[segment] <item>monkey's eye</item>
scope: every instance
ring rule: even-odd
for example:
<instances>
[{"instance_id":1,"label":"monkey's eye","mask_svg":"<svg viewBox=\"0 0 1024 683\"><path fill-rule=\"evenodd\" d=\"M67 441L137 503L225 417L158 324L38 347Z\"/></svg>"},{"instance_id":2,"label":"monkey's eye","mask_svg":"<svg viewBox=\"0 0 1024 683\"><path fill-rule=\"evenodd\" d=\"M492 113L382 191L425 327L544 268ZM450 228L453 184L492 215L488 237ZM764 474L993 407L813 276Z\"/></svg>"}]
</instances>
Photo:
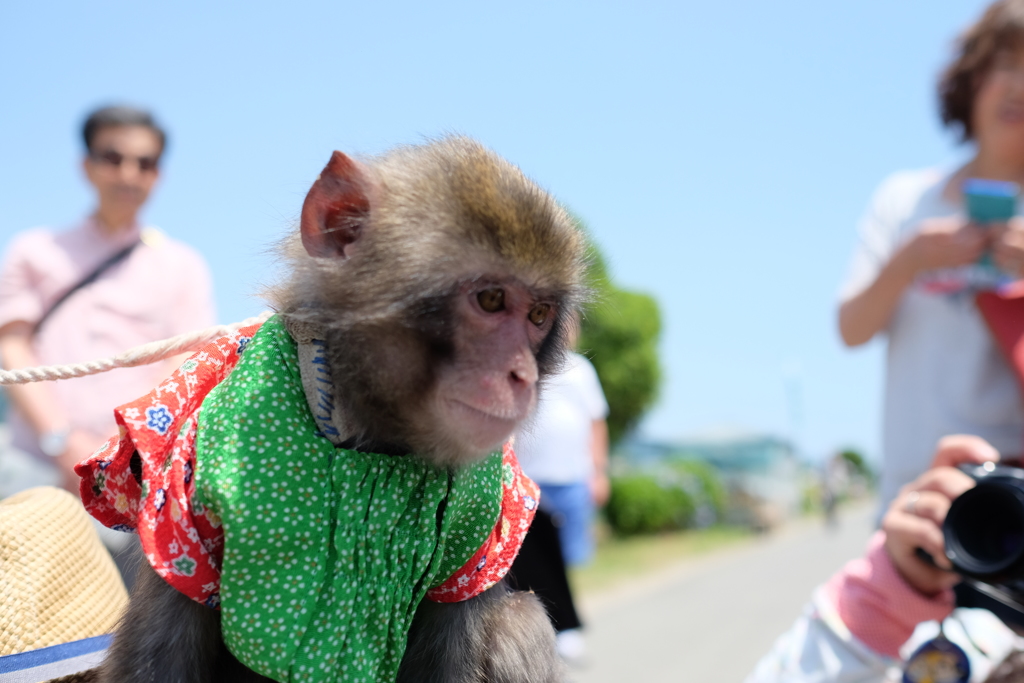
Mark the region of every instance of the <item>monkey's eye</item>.
<instances>
[{"instance_id":1,"label":"monkey's eye","mask_svg":"<svg viewBox=\"0 0 1024 683\"><path fill-rule=\"evenodd\" d=\"M535 305L529 312L528 317L531 322L538 327L543 326L547 319L550 313L551 305L546 303L541 303Z\"/></svg>"},{"instance_id":2,"label":"monkey's eye","mask_svg":"<svg viewBox=\"0 0 1024 683\"><path fill-rule=\"evenodd\" d=\"M499 288L492 288L481 291L477 296L478 302L483 310L487 312L497 312L505 309L505 293L503 289Z\"/></svg>"}]
</instances>

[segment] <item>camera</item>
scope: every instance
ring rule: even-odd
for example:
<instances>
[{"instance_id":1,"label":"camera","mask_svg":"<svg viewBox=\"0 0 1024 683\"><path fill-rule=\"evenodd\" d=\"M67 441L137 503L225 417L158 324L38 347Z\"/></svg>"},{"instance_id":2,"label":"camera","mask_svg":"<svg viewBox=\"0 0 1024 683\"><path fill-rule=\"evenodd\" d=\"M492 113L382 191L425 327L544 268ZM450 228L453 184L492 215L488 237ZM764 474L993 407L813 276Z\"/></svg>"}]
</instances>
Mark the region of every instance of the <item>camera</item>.
<instances>
[{"instance_id":1,"label":"camera","mask_svg":"<svg viewBox=\"0 0 1024 683\"><path fill-rule=\"evenodd\" d=\"M1024 580L1024 469L986 463L982 465L961 466L962 470L977 481L977 485L957 498L948 511L943 528L947 557L960 575L988 582Z\"/></svg>"},{"instance_id":2,"label":"camera","mask_svg":"<svg viewBox=\"0 0 1024 683\"><path fill-rule=\"evenodd\" d=\"M1024 626L1024 468L988 462L981 465L963 465L959 468L977 481L977 485L954 500L945 519L943 530L947 558L965 581L956 588L957 605L989 609L1006 622Z\"/></svg>"}]
</instances>

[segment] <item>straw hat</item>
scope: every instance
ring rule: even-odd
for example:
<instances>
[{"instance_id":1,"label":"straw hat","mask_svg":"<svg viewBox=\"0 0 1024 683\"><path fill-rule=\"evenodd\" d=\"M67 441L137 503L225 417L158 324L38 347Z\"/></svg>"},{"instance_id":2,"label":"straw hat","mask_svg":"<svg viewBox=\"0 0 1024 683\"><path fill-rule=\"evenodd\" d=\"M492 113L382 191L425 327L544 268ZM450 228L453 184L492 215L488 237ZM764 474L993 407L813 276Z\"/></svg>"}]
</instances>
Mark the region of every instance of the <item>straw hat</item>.
<instances>
[{"instance_id":1,"label":"straw hat","mask_svg":"<svg viewBox=\"0 0 1024 683\"><path fill-rule=\"evenodd\" d=\"M108 633L113 630L127 601L127 593L114 563L101 543L88 515L77 498L67 491L52 487L37 487L0 500L0 656L12 654Z\"/></svg>"}]
</instances>

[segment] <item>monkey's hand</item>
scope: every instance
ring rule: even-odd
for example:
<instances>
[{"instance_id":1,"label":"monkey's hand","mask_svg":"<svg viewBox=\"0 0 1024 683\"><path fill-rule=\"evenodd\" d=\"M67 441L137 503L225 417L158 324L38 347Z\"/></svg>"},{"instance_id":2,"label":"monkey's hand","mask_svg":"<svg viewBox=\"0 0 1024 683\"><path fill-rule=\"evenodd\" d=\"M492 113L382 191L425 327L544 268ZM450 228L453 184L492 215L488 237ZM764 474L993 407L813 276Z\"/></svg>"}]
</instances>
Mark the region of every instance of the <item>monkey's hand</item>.
<instances>
[{"instance_id":1,"label":"monkey's hand","mask_svg":"<svg viewBox=\"0 0 1024 683\"><path fill-rule=\"evenodd\" d=\"M407 648L396 683L562 683L565 679L564 668L555 651L555 633L539 600L533 593L513 592L502 581L480 595L464 602L441 604L425 599L418 607L409 636Z\"/></svg>"}]
</instances>

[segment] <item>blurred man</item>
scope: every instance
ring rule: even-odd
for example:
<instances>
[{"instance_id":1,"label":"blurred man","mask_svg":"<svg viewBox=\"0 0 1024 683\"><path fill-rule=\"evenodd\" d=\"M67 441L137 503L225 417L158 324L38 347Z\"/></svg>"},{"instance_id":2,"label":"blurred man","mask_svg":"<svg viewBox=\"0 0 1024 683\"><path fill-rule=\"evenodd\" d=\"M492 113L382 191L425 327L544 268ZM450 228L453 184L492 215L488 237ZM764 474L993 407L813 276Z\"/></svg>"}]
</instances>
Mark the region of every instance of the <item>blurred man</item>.
<instances>
[{"instance_id":1,"label":"blurred man","mask_svg":"<svg viewBox=\"0 0 1024 683\"><path fill-rule=\"evenodd\" d=\"M16 235L9 245L0 270L0 355L5 368L74 363L110 356L134 346L211 325L214 319L210 276L203 258L193 249L139 223L139 213L159 179L161 158L166 146L166 135L148 112L128 107L106 107L89 114L82 131L86 154L82 168L95 193L95 210L81 222L61 232L39 227ZM77 493L78 481L71 467L96 449L115 429L112 408L147 392L173 369L178 358L161 364L125 369L75 380L7 387L12 446L33 457L34 474L23 479L22 486L56 482Z\"/></svg>"}]
</instances>

